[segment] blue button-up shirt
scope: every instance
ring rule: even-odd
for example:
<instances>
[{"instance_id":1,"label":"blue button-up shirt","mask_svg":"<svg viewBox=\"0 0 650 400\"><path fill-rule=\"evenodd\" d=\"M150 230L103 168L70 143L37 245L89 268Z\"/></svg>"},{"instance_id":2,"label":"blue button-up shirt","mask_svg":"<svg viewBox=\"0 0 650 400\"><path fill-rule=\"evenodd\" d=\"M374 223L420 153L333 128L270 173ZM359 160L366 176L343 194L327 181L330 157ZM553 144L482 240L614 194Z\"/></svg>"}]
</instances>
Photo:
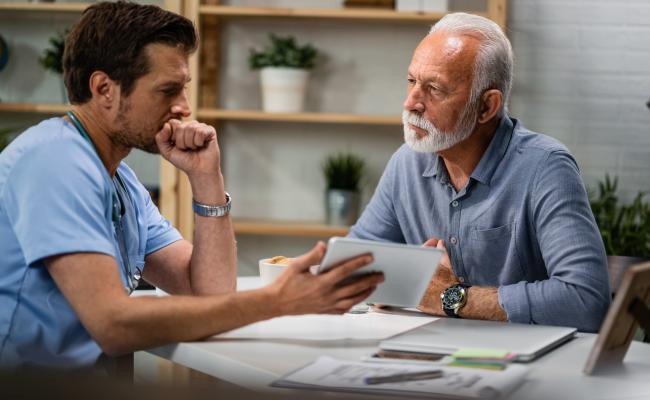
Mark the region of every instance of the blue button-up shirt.
<instances>
[{"instance_id":1,"label":"blue button-up shirt","mask_svg":"<svg viewBox=\"0 0 650 400\"><path fill-rule=\"evenodd\" d=\"M498 287L498 300L511 322L572 326L584 331L597 331L609 306L610 296L605 252L575 160L566 148L555 139L527 130L515 120L503 118L491 142L465 187L458 192L452 186L443 160L435 154L414 152L405 144L393 155L368 206L351 230L350 236L373 240L420 244L432 237L444 239L454 271L461 281L472 285Z\"/></svg>"}]
</instances>

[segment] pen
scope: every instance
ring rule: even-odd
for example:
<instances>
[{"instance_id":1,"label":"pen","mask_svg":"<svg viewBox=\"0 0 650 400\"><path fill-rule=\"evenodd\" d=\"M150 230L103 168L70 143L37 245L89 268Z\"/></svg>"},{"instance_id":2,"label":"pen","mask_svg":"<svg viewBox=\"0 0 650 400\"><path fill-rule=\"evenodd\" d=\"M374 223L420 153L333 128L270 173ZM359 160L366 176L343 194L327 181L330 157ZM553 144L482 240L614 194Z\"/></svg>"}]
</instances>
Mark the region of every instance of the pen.
<instances>
[{"instance_id":1,"label":"pen","mask_svg":"<svg viewBox=\"0 0 650 400\"><path fill-rule=\"evenodd\" d=\"M443 374L443 370L429 370L417 372L396 374L392 375L378 376L368 377L363 380L367 384L376 384L398 382L421 380L433 379L441 377Z\"/></svg>"}]
</instances>

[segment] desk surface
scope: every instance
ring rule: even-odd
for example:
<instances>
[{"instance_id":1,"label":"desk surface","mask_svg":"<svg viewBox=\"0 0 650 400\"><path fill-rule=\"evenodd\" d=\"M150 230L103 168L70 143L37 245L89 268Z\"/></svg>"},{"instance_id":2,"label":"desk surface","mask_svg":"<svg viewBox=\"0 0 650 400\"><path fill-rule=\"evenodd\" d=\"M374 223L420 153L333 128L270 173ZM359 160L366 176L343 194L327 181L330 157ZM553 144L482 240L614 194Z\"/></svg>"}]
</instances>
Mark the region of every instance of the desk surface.
<instances>
[{"instance_id":1,"label":"desk surface","mask_svg":"<svg viewBox=\"0 0 650 400\"><path fill-rule=\"evenodd\" d=\"M377 350L378 340L363 339L315 340L277 339L270 340L226 339L217 336L205 341L174 344L148 350L153 354L240 386L262 391L271 390L268 386L274 380L324 355L347 360L357 360ZM508 399L544 399L555 398L578 399L610 399L633 400L650 399L650 344L633 342L622 367L608 375L598 376L586 376L581 373L588 354L597 335L581 333L574 339L528 365L531 371L523 384ZM239 278L238 284L241 291L258 286L258 279Z\"/></svg>"}]
</instances>

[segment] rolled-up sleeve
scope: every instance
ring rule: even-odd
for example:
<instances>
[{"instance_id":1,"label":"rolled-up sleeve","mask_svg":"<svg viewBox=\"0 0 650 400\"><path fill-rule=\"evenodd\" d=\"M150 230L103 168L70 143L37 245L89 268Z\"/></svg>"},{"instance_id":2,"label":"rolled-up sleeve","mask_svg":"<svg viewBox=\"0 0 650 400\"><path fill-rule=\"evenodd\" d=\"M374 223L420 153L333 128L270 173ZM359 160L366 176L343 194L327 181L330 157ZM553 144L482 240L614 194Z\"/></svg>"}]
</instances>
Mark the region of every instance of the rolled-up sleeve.
<instances>
[{"instance_id":1,"label":"rolled-up sleeve","mask_svg":"<svg viewBox=\"0 0 650 400\"><path fill-rule=\"evenodd\" d=\"M599 231L590 208L587 194L580 177L576 161L566 151L554 151L538 166L535 180L532 185L533 192L530 216L549 278L534 282L519 282L515 284L500 286L498 290L499 301L511 322L572 326L587 332L597 332L610 304L610 292L605 251Z\"/></svg>"}]
</instances>

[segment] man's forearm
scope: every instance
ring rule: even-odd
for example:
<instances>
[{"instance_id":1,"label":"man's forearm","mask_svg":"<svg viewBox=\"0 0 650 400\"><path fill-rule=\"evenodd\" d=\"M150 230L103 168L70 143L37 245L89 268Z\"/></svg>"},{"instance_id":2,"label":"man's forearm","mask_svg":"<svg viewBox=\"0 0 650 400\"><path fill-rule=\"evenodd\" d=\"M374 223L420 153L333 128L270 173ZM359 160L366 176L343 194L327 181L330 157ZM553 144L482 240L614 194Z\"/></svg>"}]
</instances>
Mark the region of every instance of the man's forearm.
<instances>
[{"instance_id":1,"label":"man's forearm","mask_svg":"<svg viewBox=\"0 0 650 400\"><path fill-rule=\"evenodd\" d=\"M219 217L204 217L196 215L195 220L195 227L194 244L190 268L190 285L194 294L212 294L232 292L236 287L236 247L231 220L229 216ZM218 176L196 177L190 177L194 200L200 203L212 205L221 205L226 203L223 179L220 173Z\"/></svg>"},{"instance_id":2,"label":"man's forearm","mask_svg":"<svg viewBox=\"0 0 650 400\"><path fill-rule=\"evenodd\" d=\"M100 345L103 351L110 355L117 355L171 343L197 340L249 324L281 315L283 311L268 290L261 289L225 295L203 296L173 296L160 298L146 297L133 297L124 299L122 306L116 306L115 312L107 313L112 316L110 321L104 321L105 325L100 334L95 333L94 338Z\"/></svg>"},{"instance_id":3,"label":"man's forearm","mask_svg":"<svg viewBox=\"0 0 650 400\"><path fill-rule=\"evenodd\" d=\"M459 313L462 318L503 321L507 321L507 314L500 305L498 301L498 293L497 288L491 287L472 287L468 289L467 302L464 307L462 307Z\"/></svg>"}]
</instances>

